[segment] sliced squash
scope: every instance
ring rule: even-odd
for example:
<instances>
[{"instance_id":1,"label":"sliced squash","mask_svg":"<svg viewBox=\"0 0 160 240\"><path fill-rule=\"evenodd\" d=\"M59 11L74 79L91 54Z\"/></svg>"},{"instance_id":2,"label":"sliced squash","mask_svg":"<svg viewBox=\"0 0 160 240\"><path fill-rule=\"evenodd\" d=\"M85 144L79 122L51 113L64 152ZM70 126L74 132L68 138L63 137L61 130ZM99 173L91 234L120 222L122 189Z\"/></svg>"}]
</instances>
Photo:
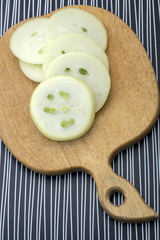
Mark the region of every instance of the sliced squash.
<instances>
[{"instance_id":1,"label":"sliced squash","mask_svg":"<svg viewBox=\"0 0 160 240\"><path fill-rule=\"evenodd\" d=\"M42 82L44 80L44 76L42 66L42 64L32 64L24 62L21 60L19 60L19 64L22 71L28 78L36 82Z\"/></svg>"},{"instance_id":2,"label":"sliced squash","mask_svg":"<svg viewBox=\"0 0 160 240\"><path fill-rule=\"evenodd\" d=\"M84 35L75 33L69 33L71 34L66 34L54 40L51 45L48 58L46 60L43 65L43 71L45 72L51 61L52 61L57 57L63 54L65 54L71 52L85 52L90 54L96 57L103 62L103 63L109 70L109 65L107 56L100 46L90 38Z\"/></svg>"},{"instance_id":3,"label":"sliced squash","mask_svg":"<svg viewBox=\"0 0 160 240\"><path fill-rule=\"evenodd\" d=\"M53 76L66 74L67 75L73 76L80 79L86 83L89 88L90 88L94 95L95 100L96 112L100 110L106 101L110 90L110 77L107 69L103 63L98 59L92 55L85 53L73 52L71 53L64 54L58 57L52 62L51 63L47 69L45 74L45 78L49 78Z\"/></svg>"},{"instance_id":4,"label":"sliced squash","mask_svg":"<svg viewBox=\"0 0 160 240\"><path fill-rule=\"evenodd\" d=\"M47 27L49 22L48 18L38 18L31 20L30 20L21 25L14 32L11 37L10 42L10 48L13 54L18 58L25 62L31 63L34 64L42 64L47 56L48 52L48 46L46 37Z\"/></svg>"},{"instance_id":5,"label":"sliced squash","mask_svg":"<svg viewBox=\"0 0 160 240\"><path fill-rule=\"evenodd\" d=\"M70 76L55 76L40 83L34 91L30 103L30 112L34 123L40 132L45 136L50 139L59 141L63 141L75 139L85 134L89 130L92 125L94 119L95 113L95 107L93 95L90 90L84 82L80 80Z\"/></svg>"},{"instance_id":6,"label":"sliced squash","mask_svg":"<svg viewBox=\"0 0 160 240\"><path fill-rule=\"evenodd\" d=\"M77 33L82 34L91 38L100 45L103 50L106 50L107 44L107 33L105 28L101 21L89 12L79 9L71 8L67 8L59 11L53 14L50 19L48 28L47 37L48 42L50 46L51 46L54 40L62 35L70 33Z\"/></svg>"}]
</instances>

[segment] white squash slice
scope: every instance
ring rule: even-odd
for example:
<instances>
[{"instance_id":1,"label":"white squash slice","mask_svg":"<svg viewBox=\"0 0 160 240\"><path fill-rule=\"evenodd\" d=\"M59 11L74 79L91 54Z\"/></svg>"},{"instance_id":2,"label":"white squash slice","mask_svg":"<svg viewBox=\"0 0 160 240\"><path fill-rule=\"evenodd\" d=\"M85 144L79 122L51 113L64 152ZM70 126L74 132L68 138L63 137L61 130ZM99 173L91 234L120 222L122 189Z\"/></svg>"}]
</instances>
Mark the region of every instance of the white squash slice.
<instances>
[{"instance_id":1,"label":"white squash slice","mask_svg":"<svg viewBox=\"0 0 160 240\"><path fill-rule=\"evenodd\" d=\"M104 104L108 96L110 89L110 77L108 71L103 63L99 60L90 54L73 52L73 53L64 54L55 59L49 66L46 71L45 76L46 79L57 75L64 75L64 74L73 76L80 79L86 83L93 93L94 95L95 100L96 112L99 111Z\"/></svg>"},{"instance_id":2,"label":"white squash slice","mask_svg":"<svg viewBox=\"0 0 160 240\"><path fill-rule=\"evenodd\" d=\"M70 33L77 33L82 34L91 38L100 45L103 50L106 50L107 44L107 33L105 28L101 21L93 15L86 11L78 9L72 8L66 8L68 9L63 9L53 14L50 19L48 30L48 35L47 39L50 46L52 45L53 41L54 40L62 35Z\"/></svg>"},{"instance_id":3,"label":"white squash slice","mask_svg":"<svg viewBox=\"0 0 160 240\"><path fill-rule=\"evenodd\" d=\"M63 54L71 52L85 52L90 54L96 57L103 62L103 63L109 70L109 65L107 56L100 46L90 38L82 34L70 33L71 34L67 34L63 35L55 40L53 42L51 46L49 51L49 55L43 65L43 71L45 72L51 61L52 61L57 57Z\"/></svg>"},{"instance_id":4,"label":"white squash slice","mask_svg":"<svg viewBox=\"0 0 160 240\"><path fill-rule=\"evenodd\" d=\"M42 64L32 64L24 62L20 60L19 59L19 64L22 71L27 77L36 82L42 82L44 79L43 69Z\"/></svg>"},{"instance_id":5,"label":"white squash slice","mask_svg":"<svg viewBox=\"0 0 160 240\"><path fill-rule=\"evenodd\" d=\"M33 93L30 103L30 112L34 123L41 133L48 138L54 140L60 141L71 140L80 137L88 131L92 125L94 119L95 113L95 107L93 95L87 85L80 80L69 76L57 76L46 80L39 84Z\"/></svg>"},{"instance_id":6,"label":"white squash slice","mask_svg":"<svg viewBox=\"0 0 160 240\"><path fill-rule=\"evenodd\" d=\"M10 41L10 48L14 55L18 58L25 62L31 63L34 64L42 64L47 56L48 50L48 46L46 38L47 27L49 20L48 18L37 18L39 19L35 19L28 21L17 28L12 35Z\"/></svg>"}]
</instances>

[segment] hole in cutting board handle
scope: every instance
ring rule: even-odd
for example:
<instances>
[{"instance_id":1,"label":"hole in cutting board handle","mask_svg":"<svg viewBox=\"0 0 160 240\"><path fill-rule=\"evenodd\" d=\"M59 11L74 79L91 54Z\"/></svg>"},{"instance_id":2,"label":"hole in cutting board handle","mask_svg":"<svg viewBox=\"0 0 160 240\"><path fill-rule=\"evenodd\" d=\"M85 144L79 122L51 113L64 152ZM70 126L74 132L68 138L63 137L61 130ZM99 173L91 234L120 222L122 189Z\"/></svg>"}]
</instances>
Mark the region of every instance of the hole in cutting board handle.
<instances>
[{"instance_id":1,"label":"hole in cutting board handle","mask_svg":"<svg viewBox=\"0 0 160 240\"><path fill-rule=\"evenodd\" d=\"M110 197L110 201L113 205L118 206L122 205L123 204L125 199L124 194L119 191L115 190L115 191L111 193Z\"/></svg>"},{"instance_id":2,"label":"hole in cutting board handle","mask_svg":"<svg viewBox=\"0 0 160 240\"><path fill-rule=\"evenodd\" d=\"M118 187L114 186L114 187L108 189L106 195L108 199L113 206L119 206L123 205L125 201L125 197L123 189L121 189Z\"/></svg>"},{"instance_id":3,"label":"hole in cutting board handle","mask_svg":"<svg viewBox=\"0 0 160 240\"><path fill-rule=\"evenodd\" d=\"M130 182L116 174L110 168L110 171L99 174L95 175L95 179L99 197L100 202L102 206L107 213L110 217L119 221L126 222L135 222L150 221L155 219L158 218L158 214L151 208L147 205L139 194L139 193ZM120 205L114 205L111 196L116 192L118 192L124 195L124 200L122 204Z\"/></svg>"}]
</instances>

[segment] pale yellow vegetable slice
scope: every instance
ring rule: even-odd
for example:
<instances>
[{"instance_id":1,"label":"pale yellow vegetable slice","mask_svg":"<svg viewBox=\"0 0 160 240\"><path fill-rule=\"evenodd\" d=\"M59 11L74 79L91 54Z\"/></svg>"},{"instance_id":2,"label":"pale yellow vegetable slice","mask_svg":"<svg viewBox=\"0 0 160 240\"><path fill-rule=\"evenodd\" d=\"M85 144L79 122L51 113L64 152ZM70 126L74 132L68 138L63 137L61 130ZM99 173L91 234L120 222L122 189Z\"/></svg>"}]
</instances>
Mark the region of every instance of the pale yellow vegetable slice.
<instances>
[{"instance_id":1,"label":"pale yellow vegetable slice","mask_svg":"<svg viewBox=\"0 0 160 240\"><path fill-rule=\"evenodd\" d=\"M80 79L86 83L93 93L94 95L95 100L96 112L100 110L106 101L110 90L110 77L107 69L103 63L99 60L90 54L77 52L72 52L74 53L68 53L58 57L52 62L51 63L47 69L45 74L45 78L47 78L58 75L62 75L64 74L73 76Z\"/></svg>"},{"instance_id":2,"label":"pale yellow vegetable slice","mask_svg":"<svg viewBox=\"0 0 160 240\"><path fill-rule=\"evenodd\" d=\"M40 83L34 91L30 103L30 112L34 123L40 132L45 136L50 139L59 141L63 141L75 139L85 134L89 130L92 125L94 119L95 113L95 107L93 95L90 90L84 82L80 80L70 76L55 76Z\"/></svg>"},{"instance_id":3,"label":"pale yellow vegetable slice","mask_svg":"<svg viewBox=\"0 0 160 240\"><path fill-rule=\"evenodd\" d=\"M42 66L42 64L32 64L24 62L20 60L19 59L19 64L22 71L28 78L36 82L42 82L44 80L44 76Z\"/></svg>"},{"instance_id":4,"label":"pale yellow vegetable slice","mask_svg":"<svg viewBox=\"0 0 160 240\"><path fill-rule=\"evenodd\" d=\"M47 38L49 45L53 45L52 44L54 40L62 35L70 33L77 33L82 34L91 38L100 45L103 50L106 50L107 44L107 33L105 28L101 21L89 12L80 9L70 8L66 8L68 9L63 9L53 14L50 19L49 23L48 32L48 36Z\"/></svg>"},{"instance_id":5,"label":"pale yellow vegetable slice","mask_svg":"<svg viewBox=\"0 0 160 240\"><path fill-rule=\"evenodd\" d=\"M42 64L47 56L48 52L48 46L47 42L46 37L47 28L49 20L48 18L37 18L28 21L18 27L14 32L11 37L10 42L10 48L14 55L18 58L25 62L31 63L34 64Z\"/></svg>"},{"instance_id":6,"label":"pale yellow vegetable slice","mask_svg":"<svg viewBox=\"0 0 160 240\"><path fill-rule=\"evenodd\" d=\"M43 71L45 72L51 61L52 61L57 57L63 54L65 54L71 52L83 52L88 53L96 57L109 69L109 65L107 56L106 54L98 44L90 38L84 35L75 33L69 33L71 34L66 34L54 40L51 46L49 51L49 55L43 65Z\"/></svg>"}]
</instances>

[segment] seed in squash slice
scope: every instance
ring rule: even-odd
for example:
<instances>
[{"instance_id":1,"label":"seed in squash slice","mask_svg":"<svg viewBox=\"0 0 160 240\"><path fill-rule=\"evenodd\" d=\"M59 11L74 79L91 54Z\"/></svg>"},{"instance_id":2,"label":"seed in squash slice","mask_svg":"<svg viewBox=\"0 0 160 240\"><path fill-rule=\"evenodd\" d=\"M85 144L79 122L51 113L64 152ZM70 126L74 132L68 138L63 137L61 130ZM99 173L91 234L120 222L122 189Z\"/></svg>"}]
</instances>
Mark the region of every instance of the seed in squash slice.
<instances>
[{"instance_id":1,"label":"seed in squash slice","mask_svg":"<svg viewBox=\"0 0 160 240\"><path fill-rule=\"evenodd\" d=\"M37 86L32 95L30 103L30 112L34 123L41 133L48 138L53 140L62 141L70 140L75 139L85 134L89 130L92 125L94 119L95 113L95 105L93 95L92 93L85 83L80 80L70 76L55 76L44 81Z\"/></svg>"}]
</instances>

